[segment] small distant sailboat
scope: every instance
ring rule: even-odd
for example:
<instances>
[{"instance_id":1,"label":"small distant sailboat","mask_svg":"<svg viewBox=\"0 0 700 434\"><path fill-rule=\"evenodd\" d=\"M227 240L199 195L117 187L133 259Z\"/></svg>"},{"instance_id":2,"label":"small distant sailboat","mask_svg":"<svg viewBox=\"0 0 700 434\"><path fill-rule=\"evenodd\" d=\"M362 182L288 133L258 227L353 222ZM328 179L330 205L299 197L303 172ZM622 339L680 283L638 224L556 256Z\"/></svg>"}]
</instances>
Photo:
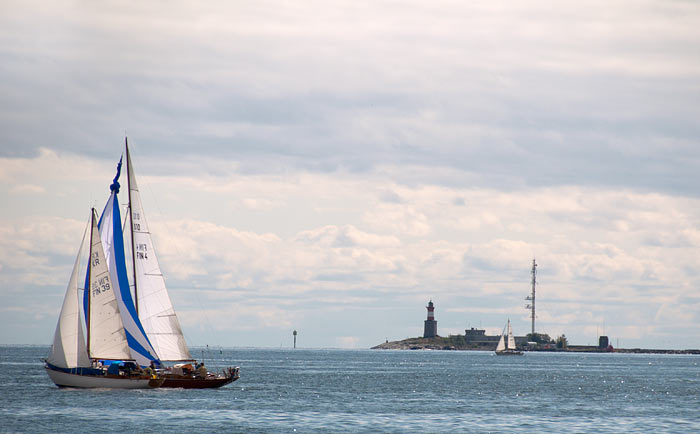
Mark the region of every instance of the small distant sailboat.
<instances>
[{"instance_id":1,"label":"small distant sailboat","mask_svg":"<svg viewBox=\"0 0 700 434\"><path fill-rule=\"evenodd\" d=\"M523 355L522 352L517 350L510 323L509 318L506 326L507 331L502 332L499 342L495 351L496 355ZM506 339L506 334L507 336L507 342Z\"/></svg>"},{"instance_id":2,"label":"small distant sailboat","mask_svg":"<svg viewBox=\"0 0 700 434\"><path fill-rule=\"evenodd\" d=\"M218 388L239 379L239 367L230 367L218 374L208 372L202 363L198 370L193 366L196 362L191 355L184 337L178 318L171 301L156 255L152 238L147 223L127 142L125 141L128 178L128 190L129 202L128 213L131 238L131 251L133 267L134 295L136 302L136 311L145 331L161 361L176 363L172 366L165 369L165 381L161 387L199 388Z\"/></svg>"},{"instance_id":3,"label":"small distant sailboat","mask_svg":"<svg viewBox=\"0 0 700 434\"><path fill-rule=\"evenodd\" d=\"M165 378L142 370L133 360L129 346L121 312L108 270L102 243L97 227L95 212L93 207L90 218L89 261L85 290L87 305L86 316L87 344L85 339L81 322L78 281L78 277L84 240L84 236L75 262L58 321L50 354L45 361L45 368L49 377L58 387L95 388L142 388L159 387ZM101 362L118 361L110 364Z\"/></svg>"}]
</instances>

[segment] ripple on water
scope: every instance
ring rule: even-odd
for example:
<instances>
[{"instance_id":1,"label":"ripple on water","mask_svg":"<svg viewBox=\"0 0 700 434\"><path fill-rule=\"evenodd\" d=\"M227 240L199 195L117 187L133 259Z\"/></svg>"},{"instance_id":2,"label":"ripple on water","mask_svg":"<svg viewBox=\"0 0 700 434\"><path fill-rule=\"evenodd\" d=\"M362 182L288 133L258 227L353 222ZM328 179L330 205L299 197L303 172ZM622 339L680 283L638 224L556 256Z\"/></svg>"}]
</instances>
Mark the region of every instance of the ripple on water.
<instances>
[{"instance_id":1,"label":"ripple on water","mask_svg":"<svg viewBox=\"0 0 700 434\"><path fill-rule=\"evenodd\" d=\"M73 432L136 431L144 432L289 431L403 432L407 431L466 432L700 432L700 422L697 416L700 370L697 356L627 355L528 354L518 358L498 358L487 352L459 352L232 349L223 350L219 357L205 360L212 369L234 364L241 366L242 379L219 390L158 389L154 390L87 390L57 389L48 379L39 360L49 351L47 347L4 347L0 359L3 390L0 408L0 432L69 431Z\"/></svg>"}]
</instances>

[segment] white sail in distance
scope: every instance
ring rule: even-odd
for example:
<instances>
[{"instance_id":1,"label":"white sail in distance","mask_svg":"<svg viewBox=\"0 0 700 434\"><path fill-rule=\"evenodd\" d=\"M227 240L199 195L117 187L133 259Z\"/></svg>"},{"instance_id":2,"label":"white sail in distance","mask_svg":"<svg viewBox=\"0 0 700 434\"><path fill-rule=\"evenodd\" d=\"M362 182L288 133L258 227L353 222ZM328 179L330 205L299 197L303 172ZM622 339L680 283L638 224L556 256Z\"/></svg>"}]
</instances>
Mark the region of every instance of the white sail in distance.
<instances>
[{"instance_id":1,"label":"white sail in distance","mask_svg":"<svg viewBox=\"0 0 700 434\"><path fill-rule=\"evenodd\" d=\"M88 323L89 347L89 356L94 358L118 360L132 358L127 341L114 287L111 280L103 247L95 216L93 211L92 219L89 276L89 285L86 289L89 293Z\"/></svg>"},{"instance_id":2,"label":"white sail in distance","mask_svg":"<svg viewBox=\"0 0 700 434\"><path fill-rule=\"evenodd\" d=\"M66 292L54 336L51 352L48 358L48 362L61 368L90 367L90 361L87 352L80 314L81 309L78 282L80 264L85 238L84 232ZM86 227L86 231L91 226L92 218Z\"/></svg>"},{"instance_id":3,"label":"white sail in distance","mask_svg":"<svg viewBox=\"0 0 700 434\"><path fill-rule=\"evenodd\" d=\"M126 151L130 206L134 275L136 299L136 304L139 318L151 343L161 360L168 361L179 361L192 359L177 316L168 293L164 277L160 268L155 251L153 242L146 219L129 151L127 146Z\"/></svg>"},{"instance_id":4,"label":"white sail in distance","mask_svg":"<svg viewBox=\"0 0 700 434\"><path fill-rule=\"evenodd\" d=\"M515 342L510 323L509 319L508 322L508 340L507 345L508 349L514 350L516 347Z\"/></svg>"},{"instance_id":5,"label":"white sail in distance","mask_svg":"<svg viewBox=\"0 0 700 434\"><path fill-rule=\"evenodd\" d=\"M504 334L502 333L498 344L496 350L496 352L500 352L505 350L505 343Z\"/></svg>"}]
</instances>

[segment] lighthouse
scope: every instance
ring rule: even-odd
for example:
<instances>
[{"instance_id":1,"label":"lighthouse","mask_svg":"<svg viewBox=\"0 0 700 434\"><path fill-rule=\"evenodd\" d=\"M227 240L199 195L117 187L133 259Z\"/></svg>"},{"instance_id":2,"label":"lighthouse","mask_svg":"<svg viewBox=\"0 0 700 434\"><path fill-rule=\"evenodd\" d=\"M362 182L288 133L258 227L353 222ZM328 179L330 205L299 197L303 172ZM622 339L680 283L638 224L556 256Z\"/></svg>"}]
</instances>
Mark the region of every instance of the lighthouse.
<instances>
[{"instance_id":1,"label":"lighthouse","mask_svg":"<svg viewBox=\"0 0 700 434\"><path fill-rule=\"evenodd\" d=\"M437 322L434 318L434 305L431 299L426 307L427 311L427 318L424 322L424 338L429 338L437 336Z\"/></svg>"}]
</instances>

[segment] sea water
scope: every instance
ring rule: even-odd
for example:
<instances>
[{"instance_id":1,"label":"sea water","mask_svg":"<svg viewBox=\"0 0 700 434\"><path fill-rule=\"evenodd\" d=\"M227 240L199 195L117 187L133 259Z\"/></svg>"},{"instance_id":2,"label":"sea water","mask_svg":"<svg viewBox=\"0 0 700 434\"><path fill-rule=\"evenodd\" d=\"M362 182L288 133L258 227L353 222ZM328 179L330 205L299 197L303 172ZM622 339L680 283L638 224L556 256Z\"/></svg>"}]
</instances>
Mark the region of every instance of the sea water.
<instances>
[{"instance_id":1,"label":"sea water","mask_svg":"<svg viewBox=\"0 0 700 434\"><path fill-rule=\"evenodd\" d=\"M241 379L220 389L85 390L57 388L46 375L40 359L48 354L49 347L0 346L0 432L419 432L548 432L552 433L597 432L700 432L700 356L686 355L594 354L562 353L527 353L523 356L497 357L491 352L292 349L260 349L246 348L193 350L197 358L203 358L211 371L235 364L241 367Z\"/></svg>"}]
</instances>

